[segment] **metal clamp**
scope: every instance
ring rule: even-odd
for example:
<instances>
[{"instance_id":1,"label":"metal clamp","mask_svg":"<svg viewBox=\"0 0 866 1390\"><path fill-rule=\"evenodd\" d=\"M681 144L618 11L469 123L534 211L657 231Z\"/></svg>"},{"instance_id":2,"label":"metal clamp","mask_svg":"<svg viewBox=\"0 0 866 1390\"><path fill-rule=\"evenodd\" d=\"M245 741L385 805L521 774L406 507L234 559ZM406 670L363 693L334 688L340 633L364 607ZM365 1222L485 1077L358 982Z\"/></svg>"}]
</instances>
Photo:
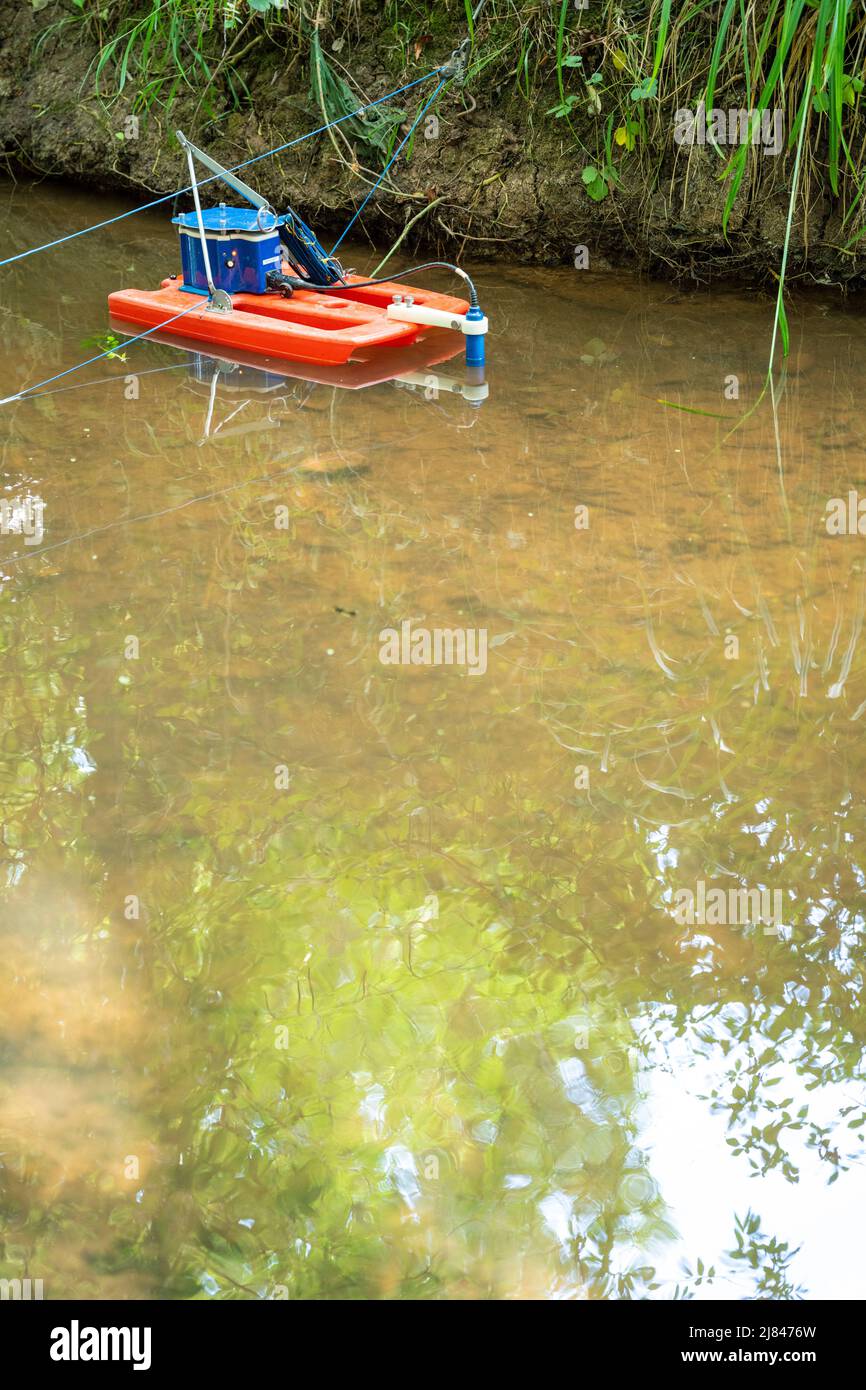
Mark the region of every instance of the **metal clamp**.
<instances>
[{"instance_id":1,"label":"metal clamp","mask_svg":"<svg viewBox=\"0 0 866 1390\"><path fill-rule=\"evenodd\" d=\"M465 81L467 72L467 64L472 40L467 36L459 46L452 53L448 61L440 70L442 77L447 80L455 80L461 84Z\"/></svg>"},{"instance_id":2,"label":"metal clamp","mask_svg":"<svg viewBox=\"0 0 866 1390\"><path fill-rule=\"evenodd\" d=\"M472 13L471 32L454 51L448 61L440 70L442 77L447 80L455 80L461 84L466 81L468 60L472 45L475 26L488 0L478 0Z\"/></svg>"},{"instance_id":3,"label":"metal clamp","mask_svg":"<svg viewBox=\"0 0 866 1390\"><path fill-rule=\"evenodd\" d=\"M217 288L213 288L210 293L208 302L206 309L210 311L223 313L230 312L233 308L233 303L230 295L224 290Z\"/></svg>"}]
</instances>

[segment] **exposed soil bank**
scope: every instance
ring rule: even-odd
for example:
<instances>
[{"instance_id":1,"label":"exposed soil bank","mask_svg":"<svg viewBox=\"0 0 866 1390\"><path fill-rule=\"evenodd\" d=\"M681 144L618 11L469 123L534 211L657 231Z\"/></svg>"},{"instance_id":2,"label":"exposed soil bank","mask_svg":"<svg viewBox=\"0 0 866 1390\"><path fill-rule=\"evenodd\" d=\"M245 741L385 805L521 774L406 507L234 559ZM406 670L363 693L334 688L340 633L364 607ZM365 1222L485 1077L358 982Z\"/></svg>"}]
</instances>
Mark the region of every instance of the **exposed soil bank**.
<instances>
[{"instance_id":1,"label":"exposed soil bank","mask_svg":"<svg viewBox=\"0 0 866 1390\"><path fill-rule=\"evenodd\" d=\"M598 204L588 197L579 174L587 160L563 124L546 115L556 91L538 91L530 105L516 93L512 84L482 74L467 89L447 89L438 106L438 137L416 138L412 152L363 217L376 246L388 246L413 219L403 250L552 264L573 263L577 246L588 248L589 269L627 267L702 281L768 279L780 267L793 159L756 154L724 240L722 162L709 147L675 145L672 130L660 132L658 145L641 159L622 160L620 186ZM131 78L121 97L107 105L94 94L93 68L99 45L81 22L68 23L35 46L41 34L71 12L64 4L0 0L0 150L8 167L144 197L172 191L188 181L173 131L179 126L228 165L261 153L323 123L321 111L311 96L307 58L279 47L262 30L238 66L252 98L242 111L232 110L229 89L220 74L208 88L180 89L167 114L159 104L140 114L136 138L126 138L126 118L135 111L137 88ZM255 167L248 177L277 207L289 200L324 233L341 229L367 187L350 169L351 149L343 137L326 135ZM788 278L839 284L862 283L866 259L840 249L851 233L828 198L810 184L807 209L795 218ZM352 28L351 52L339 50L364 96L380 96L445 61L459 30L428 43L409 67L397 55L380 13L364 9L359 32ZM328 58L342 30L332 25L321 33ZM201 41L212 48L212 67L219 67L220 45L212 34ZM411 113L418 95L433 87L420 88L402 100ZM361 156L364 167L375 172L374 160Z\"/></svg>"}]
</instances>

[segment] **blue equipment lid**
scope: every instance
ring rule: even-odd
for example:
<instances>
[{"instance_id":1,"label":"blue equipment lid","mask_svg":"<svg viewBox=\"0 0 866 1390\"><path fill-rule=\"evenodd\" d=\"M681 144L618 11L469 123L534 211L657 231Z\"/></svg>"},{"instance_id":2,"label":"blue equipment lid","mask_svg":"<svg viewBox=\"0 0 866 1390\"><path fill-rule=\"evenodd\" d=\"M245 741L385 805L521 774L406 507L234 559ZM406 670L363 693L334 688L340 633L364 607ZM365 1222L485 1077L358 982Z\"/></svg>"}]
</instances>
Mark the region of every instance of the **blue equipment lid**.
<instances>
[{"instance_id":1,"label":"blue equipment lid","mask_svg":"<svg viewBox=\"0 0 866 1390\"><path fill-rule=\"evenodd\" d=\"M223 232L227 233L240 232L266 234L271 233L286 222L286 214L276 215L266 209L262 210L250 207L234 207L224 206L202 209L202 219L205 230L216 233ZM171 223L198 231L198 221L195 211L174 216ZM261 210L261 222L257 221Z\"/></svg>"}]
</instances>

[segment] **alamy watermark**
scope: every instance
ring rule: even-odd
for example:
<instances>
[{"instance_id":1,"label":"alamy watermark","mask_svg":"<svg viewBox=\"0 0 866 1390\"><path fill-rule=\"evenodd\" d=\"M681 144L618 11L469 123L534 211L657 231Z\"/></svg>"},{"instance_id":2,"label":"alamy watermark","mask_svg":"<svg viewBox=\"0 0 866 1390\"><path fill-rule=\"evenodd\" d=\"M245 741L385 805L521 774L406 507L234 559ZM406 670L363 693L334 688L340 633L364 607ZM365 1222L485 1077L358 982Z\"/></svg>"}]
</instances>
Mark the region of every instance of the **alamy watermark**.
<instances>
[{"instance_id":1,"label":"alamy watermark","mask_svg":"<svg viewBox=\"0 0 866 1390\"><path fill-rule=\"evenodd\" d=\"M10 1279L0 1278L0 1301L17 1301L43 1300L44 1296L43 1279L32 1280L28 1278L22 1279Z\"/></svg>"},{"instance_id":2,"label":"alamy watermark","mask_svg":"<svg viewBox=\"0 0 866 1390\"><path fill-rule=\"evenodd\" d=\"M678 109L674 116L673 139L679 145L706 145L729 146L749 144L761 147L763 153L776 157L782 152L784 141L784 113L780 108L760 110L745 108L717 109L712 107L708 112L703 102L699 102L696 110Z\"/></svg>"},{"instance_id":3,"label":"alamy watermark","mask_svg":"<svg viewBox=\"0 0 866 1390\"><path fill-rule=\"evenodd\" d=\"M46 504L42 498L28 495L22 498L0 498L0 535L23 535L25 545L35 545L41 542L44 534L43 517Z\"/></svg>"},{"instance_id":4,"label":"alamy watermark","mask_svg":"<svg viewBox=\"0 0 866 1390\"><path fill-rule=\"evenodd\" d=\"M726 889L707 885L703 880L698 880L695 889L683 888L675 891L673 916L678 925L724 925L739 926L764 924L765 934L776 934L782 924L783 900L782 890L737 887Z\"/></svg>"},{"instance_id":5,"label":"alamy watermark","mask_svg":"<svg viewBox=\"0 0 866 1390\"><path fill-rule=\"evenodd\" d=\"M147 1370L151 1367L151 1346L152 1330L148 1327L131 1327L81 1326L77 1319L73 1319L69 1327L57 1326L51 1332L50 1358L54 1361L120 1361L131 1362L134 1371Z\"/></svg>"},{"instance_id":6,"label":"alamy watermark","mask_svg":"<svg viewBox=\"0 0 866 1390\"><path fill-rule=\"evenodd\" d=\"M411 620L403 620L399 631L395 628L386 628L379 632L380 649L378 658L383 665L450 665L467 666L469 676L483 675L487 668L487 629L464 629L412 627Z\"/></svg>"},{"instance_id":7,"label":"alamy watermark","mask_svg":"<svg viewBox=\"0 0 866 1390\"><path fill-rule=\"evenodd\" d=\"M837 497L828 500L825 507L825 524L827 532L830 536L845 535L857 535L866 536L866 497L861 499L853 488L847 493L847 498Z\"/></svg>"}]
</instances>

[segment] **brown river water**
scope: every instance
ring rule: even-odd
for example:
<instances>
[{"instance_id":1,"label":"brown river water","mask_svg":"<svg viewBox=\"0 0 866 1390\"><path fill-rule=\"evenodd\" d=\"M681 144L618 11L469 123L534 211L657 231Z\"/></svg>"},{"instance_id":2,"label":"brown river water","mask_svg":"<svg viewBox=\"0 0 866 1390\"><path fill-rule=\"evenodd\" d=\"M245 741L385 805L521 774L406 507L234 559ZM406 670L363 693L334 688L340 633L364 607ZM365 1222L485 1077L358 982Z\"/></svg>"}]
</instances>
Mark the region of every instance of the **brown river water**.
<instances>
[{"instance_id":1,"label":"brown river water","mask_svg":"<svg viewBox=\"0 0 866 1390\"><path fill-rule=\"evenodd\" d=\"M771 304L757 295L697 292L616 276L481 265L476 277L491 324L487 400L466 400L462 359L357 390L217 362L166 343L139 343L1 411L0 641L2 645L0 955L0 1278L42 1279L45 1298L866 1298L863 1045L866 535L829 533L827 502L865 494L866 311L819 293L792 304L788 371L755 410L768 352ZM178 266L173 228L157 211L0 270L0 397L99 352L112 288L153 286ZM121 211L114 198L6 183L0 186L4 256ZM359 243L348 261L369 270L380 257Z\"/></svg>"}]
</instances>

